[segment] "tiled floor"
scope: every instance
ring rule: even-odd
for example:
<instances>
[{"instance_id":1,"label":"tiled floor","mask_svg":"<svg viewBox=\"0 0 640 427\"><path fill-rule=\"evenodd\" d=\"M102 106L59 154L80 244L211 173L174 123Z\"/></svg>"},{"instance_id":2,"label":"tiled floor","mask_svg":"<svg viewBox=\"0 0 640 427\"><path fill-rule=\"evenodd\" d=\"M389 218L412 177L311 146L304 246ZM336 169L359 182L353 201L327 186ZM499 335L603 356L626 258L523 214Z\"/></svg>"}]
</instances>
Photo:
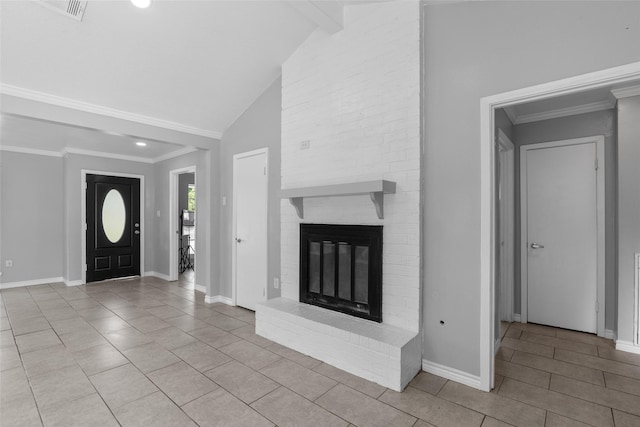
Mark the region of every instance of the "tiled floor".
<instances>
[{"instance_id":1,"label":"tiled floor","mask_svg":"<svg viewBox=\"0 0 640 427\"><path fill-rule=\"evenodd\" d=\"M5 426L251 426L469 426L640 426L640 356L614 351L611 341L584 334L534 325L504 324L503 343L496 360L496 389L489 394L422 372L402 394L391 391L254 335L254 315L246 310L218 304L204 305L203 294L194 291L189 283L172 284L151 277L70 288L55 284L5 290L0 293L0 425Z\"/></svg>"}]
</instances>

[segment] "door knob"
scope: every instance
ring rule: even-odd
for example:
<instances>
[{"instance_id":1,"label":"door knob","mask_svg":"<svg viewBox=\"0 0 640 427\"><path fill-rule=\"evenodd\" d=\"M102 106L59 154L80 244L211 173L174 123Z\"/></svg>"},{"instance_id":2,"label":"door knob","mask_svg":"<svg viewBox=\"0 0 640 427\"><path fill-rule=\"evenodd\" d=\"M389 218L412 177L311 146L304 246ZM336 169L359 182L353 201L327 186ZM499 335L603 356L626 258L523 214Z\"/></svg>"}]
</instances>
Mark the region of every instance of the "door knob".
<instances>
[{"instance_id":1,"label":"door knob","mask_svg":"<svg viewBox=\"0 0 640 427\"><path fill-rule=\"evenodd\" d=\"M237 243L241 243L242 241L242 239L241 238L237 238L236 236L235 240Z\"/></svg>"},{"instance_id":2,"label":"door knob","mask_svg":"<svg viewBox=\"0 0 640 427\"><path fill-rule=\"evenodd\" d=\"M544 245L541 245L537 243L531 243L530 247L533 249L539 249L544 248Z\"/></svg>"},{"instance_id":3,"label":"door knob","mask_svg":"<svg viewBox=\"0 0 640 427\"><path fill-rule=\"evenodd\" d=\"M140 231L139 230L135 230L134 233L138 235L140 234Z\"/></svg>"}]
</instances>

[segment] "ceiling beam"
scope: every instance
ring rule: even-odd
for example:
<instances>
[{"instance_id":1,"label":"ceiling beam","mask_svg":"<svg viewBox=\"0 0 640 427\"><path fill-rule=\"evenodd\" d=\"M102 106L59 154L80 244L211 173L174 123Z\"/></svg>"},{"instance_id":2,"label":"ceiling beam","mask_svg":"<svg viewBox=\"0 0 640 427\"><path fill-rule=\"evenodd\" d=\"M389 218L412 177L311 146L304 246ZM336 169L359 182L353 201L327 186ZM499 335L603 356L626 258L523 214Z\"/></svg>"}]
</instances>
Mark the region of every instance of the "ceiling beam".
<instances>
[{"instance_id":1,"label":"ceiling beam","mask_svg":"<svg viewBox=\"0 0 640 427\"><path fill-rule=\"evenodd\" d=\"M343 21L343 7L342 3L335 1L292 0L287 3L301 14L327 33L332 34L342 30L344 28Z\"/></svg>"}]
</instances>

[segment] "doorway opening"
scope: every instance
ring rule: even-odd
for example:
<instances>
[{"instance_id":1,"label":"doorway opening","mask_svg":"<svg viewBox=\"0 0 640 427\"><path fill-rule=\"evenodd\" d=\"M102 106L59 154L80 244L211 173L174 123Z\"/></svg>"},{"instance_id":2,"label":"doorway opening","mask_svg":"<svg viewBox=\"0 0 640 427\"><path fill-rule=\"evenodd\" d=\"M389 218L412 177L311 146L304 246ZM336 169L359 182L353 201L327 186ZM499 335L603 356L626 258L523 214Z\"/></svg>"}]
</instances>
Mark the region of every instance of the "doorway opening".
<instances>
[{"instance_id":1,"label":"doorway opening","mask_svg":"<svg viewBox=\"0 0 640 427\"><path fill-rule=\"evenodd\" d=\"M481 136L480 140L481 182L481 235L480 256L481 261L480 336L480 388L488 392L493 388L495 355L497 343L495 338L500 336L500 323L496 315L500 309L500 302L496 297L497 289L496 280L499 276L498 269L497 231L499 226L496 188L497 168L495 139L496 111L502 108L583 93L599 89L609 89L636 82L640 79L640 62L609 69L490 96L481 99Z\"/></svg>"},{"instance_id":2,"label":"doorway opening","mask_svg":"<svg viewBox=\"0 0 640 427\"><path fill-rule=\"evenodd\" d=\"M170 203L169 228L170 237L170 269L169 280L177 281L180 286L203 291L197 284L196 277L196 259L197 201L196 166L187 167L170 171Z\"/></svg>"}]
</instances>

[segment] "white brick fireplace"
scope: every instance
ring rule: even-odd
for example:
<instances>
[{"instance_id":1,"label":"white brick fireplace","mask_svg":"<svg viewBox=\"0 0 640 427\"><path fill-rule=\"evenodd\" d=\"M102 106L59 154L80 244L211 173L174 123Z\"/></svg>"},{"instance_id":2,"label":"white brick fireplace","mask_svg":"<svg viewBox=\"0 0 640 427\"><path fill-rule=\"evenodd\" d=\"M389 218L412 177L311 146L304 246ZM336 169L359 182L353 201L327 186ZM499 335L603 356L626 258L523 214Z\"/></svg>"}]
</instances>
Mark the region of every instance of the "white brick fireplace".
<instances>
[{"instance_id":1,"label":"white brick fireplace","mask_svg":"<svg viewBox=\"0 0 640 427\"><path fill-rule=\"evenodd\" d=\"M368 194L304 199L304 218L300 219L287 198L281 201L281 297L258 307L256 314L256 330L259 334L331 364L396 390L401 390L420 369L422 352L420 333L420 108L419 1L345 6L344 30L332 35L317 33L311 36L282 67L282 190L382 180L396 182L396 193L384 195L384 218L380 220ZM299 303L299 228L301 223L383 225L382 324Z\"/></svg>"}]
</instances>

